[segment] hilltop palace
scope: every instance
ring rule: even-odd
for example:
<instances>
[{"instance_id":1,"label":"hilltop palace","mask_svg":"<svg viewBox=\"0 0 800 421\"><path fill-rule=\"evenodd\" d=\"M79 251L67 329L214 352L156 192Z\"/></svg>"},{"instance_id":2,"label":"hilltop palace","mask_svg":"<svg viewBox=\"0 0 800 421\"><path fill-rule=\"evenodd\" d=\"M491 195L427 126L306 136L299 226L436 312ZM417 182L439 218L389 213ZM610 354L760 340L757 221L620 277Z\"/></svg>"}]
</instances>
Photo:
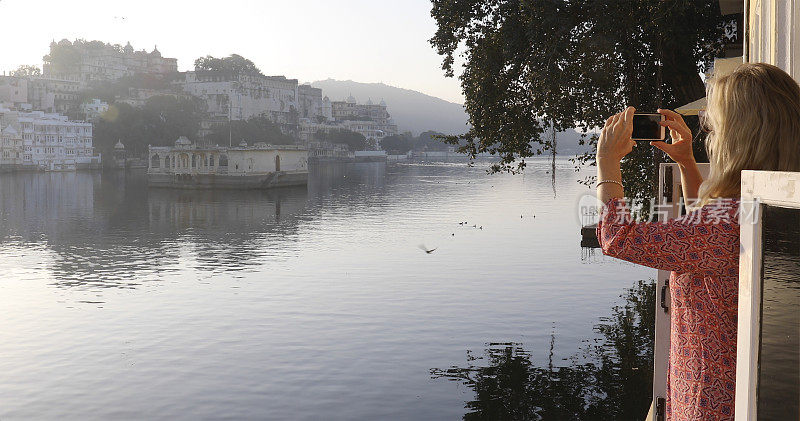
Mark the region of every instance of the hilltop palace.
<instances>
[{"instance_id":1,"label":"hilltop palace","mask_svg":"<svg viewBox=\"0 0 800 421\"><path fill-rule=\"evenodd\" d=\"M284 145L276 146L259 143L249 147L244 141L237 147L199 146L182 136L175 143L175 147L149 147L148 183L153 187L171 187L195 189L210 189L214 188L233 189L261 189L290 186L306 185L308 177L307 157L308 153L307 149L293 145Z\"/></svg>"}]
</instances>

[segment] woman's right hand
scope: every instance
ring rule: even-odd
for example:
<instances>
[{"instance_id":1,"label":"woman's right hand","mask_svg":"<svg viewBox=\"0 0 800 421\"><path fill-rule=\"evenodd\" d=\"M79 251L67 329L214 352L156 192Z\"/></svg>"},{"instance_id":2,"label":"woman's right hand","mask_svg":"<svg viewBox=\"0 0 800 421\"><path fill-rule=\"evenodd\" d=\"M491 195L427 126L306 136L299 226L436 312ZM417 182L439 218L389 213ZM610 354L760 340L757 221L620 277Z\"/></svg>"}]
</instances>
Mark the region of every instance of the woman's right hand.
<instances>
[{"instance_id":1,"label":"woman's right hand","mask_svg":"<svg viewBox=\"0 0 800 421\"><path fill-rule=\"evenodd\" d=\"M683 165L691 164L695 162L692 147L692 132L684 121L681 115L673 111L665 109L658 109L658 113L662 114L666 120L658 123L669 129L672 140L669 144L663 141L654 141L649 143L668 154L676 163Z\"/></svg>"}]
</instances>

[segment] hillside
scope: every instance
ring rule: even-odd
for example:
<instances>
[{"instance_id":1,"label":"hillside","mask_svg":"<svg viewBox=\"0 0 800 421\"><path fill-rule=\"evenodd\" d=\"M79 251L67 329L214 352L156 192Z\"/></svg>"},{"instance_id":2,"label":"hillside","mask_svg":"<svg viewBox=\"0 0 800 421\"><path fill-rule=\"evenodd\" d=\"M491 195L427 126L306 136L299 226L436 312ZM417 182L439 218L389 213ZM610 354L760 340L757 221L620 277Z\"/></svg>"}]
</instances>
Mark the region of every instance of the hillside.
<instances>
[{"instance_id":1,"label":"hillside","mask_svg":"<svg viewBox=\"0 0 800 421\"><path fill-rule=\"evenodd\" d=\"M324 94L332 100L343 100L352 94L360 104L370 99L375 102L385 100L388 106L388 110L401 132L410 131L417 135L424 131L430 130L448 134L459 134L466 131L468 118L466 113L461 105L416 91L395 87L380 83L365 83L328 79L311 83L314 87L321 88ZM590 148L578 144L579 134L572 129L558 134L558 155L573 155L585 152Z\"/></svg>"},{"instance_id":2,"label":"hillside","mask_svg":"<svg viewBox=\"0 0 800 421\"><path fill-rule=\"evenodd\" d=\"M461 104L454 103L416 91L395 87L380 83L362 83L351 81L328 80L312 82L313 86L323 89L323 93L333 100L343 100L352 94L360 104L370 99L376 103L382 99L386 101L389 111L400 131L411 131L416 135L427 130L431 130L449 134L458 134L466 131L467 116Z\"/></svg>"}]
</instances>

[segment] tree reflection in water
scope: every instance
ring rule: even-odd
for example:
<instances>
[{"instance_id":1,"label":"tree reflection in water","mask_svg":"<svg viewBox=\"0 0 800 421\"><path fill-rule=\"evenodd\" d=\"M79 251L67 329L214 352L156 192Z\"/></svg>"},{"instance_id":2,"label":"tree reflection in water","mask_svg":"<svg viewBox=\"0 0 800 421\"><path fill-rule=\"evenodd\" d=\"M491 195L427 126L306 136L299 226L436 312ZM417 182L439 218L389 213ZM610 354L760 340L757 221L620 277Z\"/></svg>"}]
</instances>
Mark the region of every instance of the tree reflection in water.
<instances>
[{"instance_id":1,"label":"tree reflection in water","mask_svg":"<svg viewBox=\"0 0 800 421\"><path fill-rule=\"evenodd\" d=\"M463 418L469 420L644 420L651 400L653 355L655 294L654 281L639 281L621 296L625 301L624 305L613 307L610 316L602 319L593 329L599 334L597 339L588 342L568 360L568 365L556 366L553 362L555 334L551 335L549 362L547 366L536 366L530 353L519 343L489 343L482 356L475 356L468 351L468 366L431 370L432 377L461 382L475 392L475 399L466 403L467 412Z\"/></svg>"}]
</instances>

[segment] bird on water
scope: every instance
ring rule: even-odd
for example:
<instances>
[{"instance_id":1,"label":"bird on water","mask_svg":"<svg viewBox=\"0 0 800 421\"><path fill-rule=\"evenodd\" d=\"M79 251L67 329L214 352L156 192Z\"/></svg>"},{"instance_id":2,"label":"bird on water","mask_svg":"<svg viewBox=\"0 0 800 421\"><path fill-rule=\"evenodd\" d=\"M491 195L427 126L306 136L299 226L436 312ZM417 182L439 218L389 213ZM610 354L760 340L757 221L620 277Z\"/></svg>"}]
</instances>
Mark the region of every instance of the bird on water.
<instances>
[{"instance_id":1,"label":"bird on water","mask_svg":"<svg viewBox=\"0 0 800 421\"><path fill-rule=\"evenodd\" d=\"M438 248L428 249L425 245L421 244L420 243L419 248L428 254L430 254L434 252Z\"/></svg>"}]
</instances>

